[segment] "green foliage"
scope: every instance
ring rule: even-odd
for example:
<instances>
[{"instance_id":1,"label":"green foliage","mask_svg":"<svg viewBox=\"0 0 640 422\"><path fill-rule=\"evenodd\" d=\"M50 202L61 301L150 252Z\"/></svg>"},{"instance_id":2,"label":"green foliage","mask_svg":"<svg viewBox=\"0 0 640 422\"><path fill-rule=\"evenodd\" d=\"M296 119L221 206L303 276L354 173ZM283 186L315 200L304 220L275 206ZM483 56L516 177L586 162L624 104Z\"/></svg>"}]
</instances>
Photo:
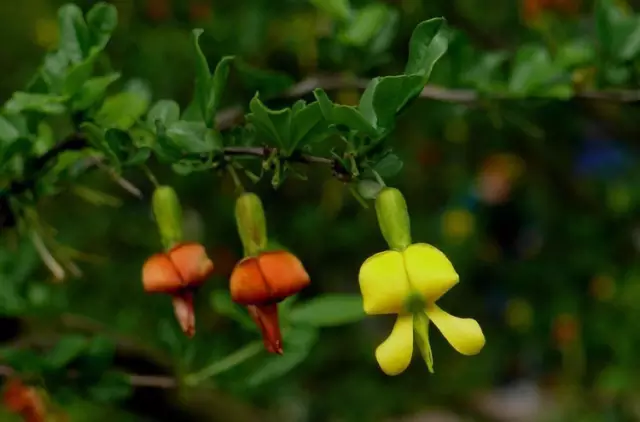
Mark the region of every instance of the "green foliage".
<instances>
[{"instance_id":1,"label":"green foliage","mask_svg":"<svg viewBox=\"0 0 640 422\"><path fill-rule=\"evenodd\" d=\"M347 295L334 294L330 295L325 295L296 306L290 313L288 317L292 324L310 325L317 327L327 327L352 323L359 321L365 317L362 305L362 297L354 295Z\"/></svg>"}]
</instances>

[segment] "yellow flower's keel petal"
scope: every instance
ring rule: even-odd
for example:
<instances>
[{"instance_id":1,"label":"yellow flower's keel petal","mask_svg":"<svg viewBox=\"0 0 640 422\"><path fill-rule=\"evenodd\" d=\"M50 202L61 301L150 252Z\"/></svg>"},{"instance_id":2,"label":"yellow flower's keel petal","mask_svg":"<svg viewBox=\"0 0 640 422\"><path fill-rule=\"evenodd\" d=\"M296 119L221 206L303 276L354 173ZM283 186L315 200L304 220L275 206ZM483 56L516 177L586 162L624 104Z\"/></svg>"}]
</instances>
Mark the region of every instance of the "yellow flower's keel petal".
<instances>
[{"instance_id":1,"label":"yellow flower's keel petal","mask_svg":"<svg viewBox=\"0 0 640 422\"><path fill-rule=\"evenodd\" d=\"M417 243L410 246L403 252L405 263L407 273L412 286L416 289L421 292L427 302L434 302L455 285L459 282L459 277L449 259L438 249L430 245L422 243Z\"/></svg>"},{"instance_id":2,"label":"yellow flower's keel petal","mask_svg":"<svg viewBox=\"0 0 640 422\"><path fill-rule=\"evenodd\" d=\"M464 355L474 355L480 352L485 344L485 338L481 328L475 319L465 318L458 318L444 311L434 304L427 308L427 314L431 321L435 324L455 350Z\"/></svg>"},{"instance_id":3,"label":"yellow flower's keel petal","mask_svg":"<svg viewBox=\"0 0 640 422\"><path fill-rule=\"evenodd\" d=\"M404 267L404 263L402 253L395 251L385 251L372 256L365 261L360 268L359 277L359 282L362 295L364 309L367 314L383 314L398 313L402 311L406 299L409 293L409 286Z\"/></svg>"},{"instance_id":4,"label":"yellow flower's keel petal","mask_svg":"<svg viewBox=\"0 0 640 422\"><path fill-rule=\"evenodd\" d=\"M375 355L380 367L385 374L393 376L402 373L409 365L411 361L413 349L413 315L400 315L397 319L392 331L388 338L376 349Z\"/></svg>"}]
</instances>

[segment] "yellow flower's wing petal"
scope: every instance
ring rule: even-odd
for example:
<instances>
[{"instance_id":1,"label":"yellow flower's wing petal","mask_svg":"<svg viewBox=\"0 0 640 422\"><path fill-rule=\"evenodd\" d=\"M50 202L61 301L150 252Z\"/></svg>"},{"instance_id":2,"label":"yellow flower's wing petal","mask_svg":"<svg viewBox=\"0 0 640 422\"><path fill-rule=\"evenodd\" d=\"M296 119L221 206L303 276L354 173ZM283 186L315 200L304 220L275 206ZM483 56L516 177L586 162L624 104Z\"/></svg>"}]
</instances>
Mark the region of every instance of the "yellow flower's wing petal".
<instances>
[{"instance_id":1,"label":"yellow flower's wing petal","mask_svg":"<svg viewBox=\"0 0 640 422\"><path fill-rule=\"evenodd\" d=\"M485 346L485 338L481 328L475 319L465 318L459 318L451 315L435 305L432 305L427 308L427 315L440 331L455 350L464 355L475 355Z\"/></svg>"},{"instance_id":2,"label":"yellow flower's wing petal","mask_svg":"<svg viewBox=\"0 0 640 422\"><path fill-rule=\"evenodd\" d=\"M375 355L380 367L386 375L397 375L403 372L409 365L411 361L413 349L413 315L399 315L396 321L392 331L388 338L376 349Z\"/></svg>"},{"instance_id":3,"label":"yellow flower's wing petal","mask_svg":"<svg viewBox=\"0 0 640 422\"><path fill-rule=\"evenodd\" d=\"M422 243L417 243L408 247L403 253L407 273L412 286L423 294L424 298L427 302L434 302L455 285L459 282L459 277L448 258L438 249L430 245Z\"/></svg>"},{"instance_id":4,"label":"yellow flower's wing petal","mask_svg":"<svg viewBox=\"0 0 640 422\"><path fill-rule=\"evenodd\" d=\"M409 293L409 286L404 266L403 258L401 253L396 251L385 251L372 256L365 261L360 268L359 277L359 282L363 300L364 309L367 314L383 314L398 313L403 310L404 303Z\"/></svg>"}]
</instances>

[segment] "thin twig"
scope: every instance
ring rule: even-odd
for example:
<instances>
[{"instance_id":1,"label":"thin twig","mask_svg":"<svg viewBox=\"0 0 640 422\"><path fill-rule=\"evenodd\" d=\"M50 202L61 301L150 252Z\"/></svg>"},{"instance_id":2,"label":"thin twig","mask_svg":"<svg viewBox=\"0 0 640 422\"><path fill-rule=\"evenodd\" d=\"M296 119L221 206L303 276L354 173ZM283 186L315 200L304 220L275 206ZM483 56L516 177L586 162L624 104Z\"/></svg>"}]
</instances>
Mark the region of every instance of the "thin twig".
<instances>
[{"instance_id":1,"label":"thin twig","mask_svg":"<svg viewBox=\"0 0 640 422\"><path fill-rule=\"evenodd\" d=\"M137 387L144 387L164 389L173 389L178 387L179 385L178 381L174 378L166 376L146 375L129 375L128 377L131 385Z\"/></svg>"},{"instance_id":2,"label":"thin twig","mask_svg":"<svg viewBox=\"0 0 640 422\"><path fill-rule=\"evenodd\" d=\"M491 101L520 101L551 100L560 101L555 97L534 96L520 97L504 93L492 94L482 94L474 90L462 89L451 89L435 86L426 86L420 94L420 98L448 102L468 104L476 103L482 100ZM281 94L278 98L294 98L303 97L312 93L315 89L320 88L329 91L344 89L355 89L364 90L370 82L368 79L348 77L339 75L316 75L307 78L297 83ZM640 102L640 90L612 90L608 91L585 91L577 92L565 100L579 100L602 101L624 103L631 103ZM240 106L235 106L221 111L216 118L218 128L222 130L230 128L243 121L244 109Z\"/></svg>"},{"instance_id":3,"label":"thin twig","mask_svg":"<svg viewBox=\"0 0 640 422\"><path fill-rule=\"evenodd\" d=\"M130 385L137 387L143 387L163 389L173 389L178 387L179 383L175 378L167 376L155 375L144 375L131 374L127 375ZM8 378L16 375L16 371L9 366L4 365L0 365L0 377ZM78 377L78 371L69 371L67 375L72 379Z\"/></svg>"},{"instance_id":4,"label":"thin twig","mask_svg":"<svg viewBox=\"0 0 640 422\"><path fill-rule=\"evenodd\" d=\"M62 281L65 277L65 272L63 268L54 257L48 249L45 244L40 235L36 231L31 231L31 236L32 242L41 259L54 276L57 281Z\"/></svg>"},{"instance_id":5,"label":"thin twig","mask_svg":"<svg viewBox=\"0 0 640 422\"><path fill-rule=\"evenodd\" d=\"M142 193L139 188L138 188L129 181L125 179L121 176L109 166L105 165L101 159L97 158L95 161L95 165L102 170L108 174L117 184L137 198L142 199L143 197Z\"/></svg>"}]
</instances>

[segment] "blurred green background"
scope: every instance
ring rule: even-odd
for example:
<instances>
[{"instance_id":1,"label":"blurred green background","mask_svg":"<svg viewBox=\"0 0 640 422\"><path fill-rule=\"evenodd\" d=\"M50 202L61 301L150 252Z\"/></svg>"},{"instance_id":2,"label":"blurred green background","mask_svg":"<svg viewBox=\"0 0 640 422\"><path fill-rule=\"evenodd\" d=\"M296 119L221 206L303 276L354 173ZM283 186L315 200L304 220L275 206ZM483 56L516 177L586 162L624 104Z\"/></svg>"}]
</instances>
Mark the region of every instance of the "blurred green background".
<instances>
[{"instance_id":1,"label":"blurred green background","mask_svg":"<svg viewBox=\"0 0 640 422\"><path fill-rule=\"evenodd\" d=\"M392 318L370 317L357 324L321 330L319 339L302 362L282 376L260 383L250 381L267 357L259 356L214 378L213 386L183 390L145 388L119 392L120 384L87 398L71 390L57 401L71 420L86 421L457 421L640 421L637 349L640 344L640 238L637 104L631 103L549 100L493 101L471 104L420 99L402 116L390 143L405 165L388 183L405 192L411 216L414 241L430 242L446 252L460 274L461 283L442 299L442 306L454 315L477 318L486 333L487 345L478 357L457 355L439 334L432 334L436 372L432 376L418 360L399 377L386 377L377 366L373 352L392 326ZM148 200L134 198L100 172L85 175L80 184L98 188L117 199L113 205L95 206L74 189L41 202L38 209L48 224L56 228L58 241L80 251L81 277L55 284L28 239L3 234L0 247L2 337L6 344L33 343L46 348L70 333L89 333L115 345L115 365L135 374L166 374L197 369L257 338L211 308L212 291L226 288L226 278L242 252L233 217L233 185L228 178L202 172L181 177L153 161L150 165L162 183L174 185L184 203L188 238L205 243L219 271L197 297L198 333L191 342L180 335L168 298L143 294L139 272L145 259L160 248ZM356 75L367 78L398 71L405 63L409 36L418 21L444 15L465 43L480 51L513 50L532 40L561 44L575 34L591 34L592 4L584 1L576 14L553 16L553 30L543 30L522 19L521 3L511 0L391 0L383 2L396 25L385 25L387 49L369 45L351 51L330 37L333 20L306 0L113 0L119 12L119 26L107 50L113 68L148 85L155 100L170 97L186 107L192 96L194 71L189 32L196 26L206 29L200 42L211 65L230 53L258 68L282 72L282 76L262 75L275 95L291 82L315 75ZM386 248L372 211L363 209L326 168L312 168L307 182L290 178L275 192L266 179L256 187L264 201L271 239L293 250L303 260L313 282L302 298L329 292L358 293L357 273L364 259ZM56 0L0 1L0 98L3 102L28 82L46 50L56 44ZM466 88L455 66L456 44L435 68L431 83L452 88ZM247 104L257 88L233 72L224 105ZM123 175L149 198L152 187L143 174L133 172ZM339 88L330 92L337 101L352 103L357 90ZM351 1L356 9L375 2L371 0ZM633 76L623 84L630 90L638 88ZM85 11L95 2L76 1ZM278 99L273 106L289 104L292 99ZM14 421L7 412L0 419Z\"/></svg>"}]
</instances>

